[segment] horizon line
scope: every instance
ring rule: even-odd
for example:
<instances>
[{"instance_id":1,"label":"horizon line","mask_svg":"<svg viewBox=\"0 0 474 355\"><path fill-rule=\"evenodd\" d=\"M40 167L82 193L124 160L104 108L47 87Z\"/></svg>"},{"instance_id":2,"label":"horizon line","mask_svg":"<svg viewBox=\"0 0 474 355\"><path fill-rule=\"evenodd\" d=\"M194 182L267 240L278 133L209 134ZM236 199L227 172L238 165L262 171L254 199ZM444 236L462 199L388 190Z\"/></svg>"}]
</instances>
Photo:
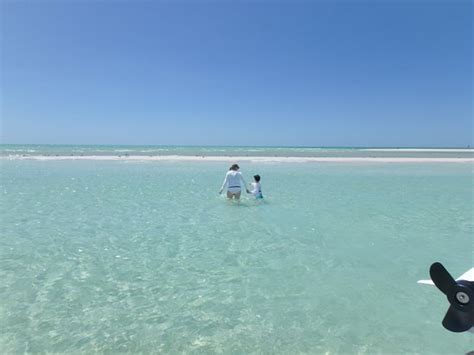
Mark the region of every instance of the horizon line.
<instances>
[{"instance_id":1,"label":"horizon line","mask_svg":"<svg viewBox=\"0 0 474 355\"><path fill-rule=\"evenodd\" d=\"M323 145L319 146L315 145L229 145L207 144L202 145L196 144L108 144L102 143L98 144L88 143L14 143L0 143L0 146L10 146L14 145L27 146L109 146L132 147L220 147L243 148L316 148L339 149L365 149L369 148L390 149L470 149L474 150L474 148L470 145L446 146L419 145L421 146L398 145L396 146L374 145L347 146L341 145L329 145L325 146Z\"/></svg>"}]
</instances>

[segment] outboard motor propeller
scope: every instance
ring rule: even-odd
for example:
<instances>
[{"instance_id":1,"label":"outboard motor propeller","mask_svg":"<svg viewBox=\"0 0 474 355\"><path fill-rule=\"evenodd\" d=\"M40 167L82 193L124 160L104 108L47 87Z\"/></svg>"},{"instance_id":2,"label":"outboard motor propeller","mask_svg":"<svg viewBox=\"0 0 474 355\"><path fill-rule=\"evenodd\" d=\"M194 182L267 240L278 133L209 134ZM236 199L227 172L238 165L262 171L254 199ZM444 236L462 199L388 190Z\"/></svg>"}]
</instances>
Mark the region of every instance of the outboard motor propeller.
<instances>
[{"instance_id":1,"label":"outboard motor propeller","mask_svg":"<svg viewBox=\"0 0 474 355\"><path fill-rule=\"evenodd\" d=\"M463 280L455 280L444 267L441 263L437 262L430 266L430 275L432 280L438 289L446 295L449 302L450 306L442 322L443 326L448 330L455 332L463 332L468 330L474 326L474 282Z\"/></svg>"}]
</instances>

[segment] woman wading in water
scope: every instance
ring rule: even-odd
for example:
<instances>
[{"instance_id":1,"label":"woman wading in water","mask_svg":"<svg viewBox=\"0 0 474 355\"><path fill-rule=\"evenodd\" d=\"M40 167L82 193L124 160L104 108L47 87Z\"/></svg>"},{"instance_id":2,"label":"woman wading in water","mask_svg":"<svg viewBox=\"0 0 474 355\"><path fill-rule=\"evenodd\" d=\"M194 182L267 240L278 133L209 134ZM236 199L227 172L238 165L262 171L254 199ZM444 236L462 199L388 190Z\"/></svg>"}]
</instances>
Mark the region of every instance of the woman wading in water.
<instances>
[{"instance_id":1,"label":"woman wading in water","mask_svg":"<svg viewBox=\"0 0 474 355\"><path fill-rule=\"evenodd\" d=\"M222 194L223 190L227 187L227 198L232 199L239 200L241 195L241 191L244 187L248 193L250 193L246 186L247 185L241 173L237 164L233 164L230 168L225 177L224 181L220 190L218 194Z\"/></svg>"}]
</instances>

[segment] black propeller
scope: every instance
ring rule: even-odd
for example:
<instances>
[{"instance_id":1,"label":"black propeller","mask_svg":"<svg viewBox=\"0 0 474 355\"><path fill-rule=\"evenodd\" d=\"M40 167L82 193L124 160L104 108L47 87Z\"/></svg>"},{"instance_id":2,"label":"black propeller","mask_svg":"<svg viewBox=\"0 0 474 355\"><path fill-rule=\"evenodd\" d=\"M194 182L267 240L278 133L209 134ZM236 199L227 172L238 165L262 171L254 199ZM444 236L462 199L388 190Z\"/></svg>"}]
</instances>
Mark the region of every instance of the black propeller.
<instances>
[{"instance_id":1,"label":"black propeller","mask_svg":"<svg viewBox=\"0 0 474 355\"><path fill-rule=\"evenodd\" d=\"M442 323L445 328L453 332L463 332L468 330L474 326L474 282L463 280L455 280L444 267L441 263L437 262L430 266L430 275L432 280L439 290L440 290L446 295L448 300L451 305L448 310L444 318Z\"/></svg>"}]
</instances>

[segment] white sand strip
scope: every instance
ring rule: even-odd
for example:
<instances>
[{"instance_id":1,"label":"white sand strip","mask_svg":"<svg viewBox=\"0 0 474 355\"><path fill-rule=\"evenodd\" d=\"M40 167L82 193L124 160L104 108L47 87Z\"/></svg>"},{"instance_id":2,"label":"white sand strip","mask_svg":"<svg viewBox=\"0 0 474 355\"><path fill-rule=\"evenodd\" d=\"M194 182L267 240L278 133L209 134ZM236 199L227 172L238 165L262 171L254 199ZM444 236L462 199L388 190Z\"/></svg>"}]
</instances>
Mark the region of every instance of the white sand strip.
<instances>
[{"instance_id":1,"label":"white sand strip","mask_svg":"<svg viewBox=\"0 0 474 355\"><path fill-rule=\"evenodd\" d=\"M474 163L474 158L445 158L407 157L274 157L228 156L184 156L174 155L152 156L55 156L22 156L17 155L13 156L2 156L0 159L7 160L32 160L47 161L72 160L76 161L80 160L109 161L174 161L178 162L183 161L222 162L245 162L266 163L270 162L285 163L309 163L313 162L326 163Z\"/></svg>"}]
</instances>

